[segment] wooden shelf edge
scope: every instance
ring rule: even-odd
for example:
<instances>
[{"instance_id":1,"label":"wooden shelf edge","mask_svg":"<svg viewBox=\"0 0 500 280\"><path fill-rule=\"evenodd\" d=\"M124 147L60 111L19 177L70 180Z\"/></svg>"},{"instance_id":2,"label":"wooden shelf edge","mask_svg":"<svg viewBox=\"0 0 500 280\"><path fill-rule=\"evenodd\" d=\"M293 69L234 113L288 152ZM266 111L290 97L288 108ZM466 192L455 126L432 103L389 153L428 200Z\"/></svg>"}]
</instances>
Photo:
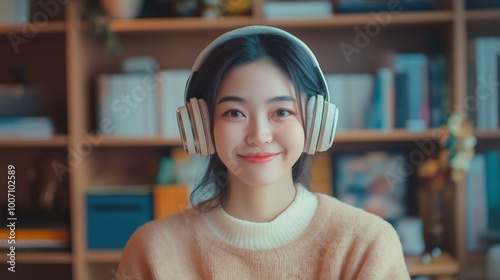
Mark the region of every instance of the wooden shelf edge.
<instances>
[{"instance_id":1,"label":"wooden shelf edge","mask_svg":"<svg viewBox=\"0 0 500 280\"><path fill-rule=\"evenodd\" d=\"M471 22L476 21L488 21L493 20L500 21L500 9L482 9L480 10L468 10L466 13L466 17L467 21Z\"/></svg>"},{"instance_id":2,"label":"wooden shelf edge","mask_svg":"<svg viewBox=\"0 0 500 280\"><path fill-rule=\"evenodd\" d=\"M122 250L88 250L85 254L85 260L89 263L118 263L120 260L122 254Z\"/></svg>"},{"instance_id":3,"label":"wooden shelf edge","mask_svg":"<svg viewBox=\"0 0 500 280\"><path fill-rule=\"evenodd\" d=\"M456 275L460 270L460 266L457 260L447 252L443 252L440 258L432 259L430 263L426 265L420 262L420 257L415 257L405 256L405 260L407 264L410 276L425 275L434 275L432 276L441 275Z\"/></svg>"},{"instance_id":4,"label":"wooden shelf edge","mask_svg":"<svg viewBox=\"0 0 500 280\"><path fill-rule=\"evenodd\" d=\"M95 147L131 147L136 146L143 147L152 146L150 147L163 146L181 146L181 139L152 138L121 138L109 137L105 137L100 141L96 142Z\"/></svg>"},{"instance_id":5,"label":"wooden shelf edge","mask_svg":"<svg viewBox=\"0 0 500 280\"><path fill-rule=\"evenodd\" d=\"M198 18L158 18L127 20L113 20L110 26L112 31L119 32L158 31L200 30L229 29L250 25L269 25L283 27L323 27L346 26L364 25L376 19L371 14L333 14L330 18L314 19L269 19L253 17L226 17L214 19ZM428 11L426 12L412 12L396 14L391 14L389 25L394 24L420 24L446 22L451 22L453 18L452 11Z\"/></svg>"},{"instance_id":6,"label":"wooden shelf edge","mask_svg":"<svg viewBox=\"0 0 500 280\"><path fill-rule=\"evenodd\" d=\"M19 33L24 33L28 32L31 34L34 30L30 27L28 30L28 26L32 25L37 31L37 33L65 33L66 29L66 25L65 21L52 21L44 25L30 22L21 24L0 24L0 34Z\"/></svg>"},{"instance_id":7,"label":"wooden shelf edge","mask_svg":"<svg viewBox=\"0 0 500 280\"><path fill-rule=\"evenodd\" d=\"M433 140L434 130L428 130L421 132L410 132L406 130L402 129L397 129L395 130L386 131L370 130L358 130L337 132L335 138L334 143L348 143L381 142L408 142L422 140L426 139Z\"/></svg>"},{"instance_id":8,"label":"wooden shelf edge","mask_svg":"<svg viewBox=\"0 0 500 280\"><path fill-rule=\"evenodd\" d=\"M475 131L474 135L480 140L493 140L497 139L500 140L500 130L496 130L492 131Z\"/></svg>"},{"instance_id":9,"label":"wooden shelf edge","mask_svg":"<svg viewBox=\"0 0 500 280\"><path fill-rule=\"evenodd\" d=\"M73 259L71 252L28 252L20 251L16 253L16 262L22 263L33 264L71 264Z\"/></svg>"},{"instance_id":10,"label":"wooden shelf edge","mask_svg":"<svg viewBox=\"0 0 500 280\"><path fill-rule=\"evenodd\" d=\"M50 139L26 139L22 138L16 139L0 139L0 148L5 147L64 147L68 145L68 137L65 135L56 135Z\"/></svg>"}]
</instances>

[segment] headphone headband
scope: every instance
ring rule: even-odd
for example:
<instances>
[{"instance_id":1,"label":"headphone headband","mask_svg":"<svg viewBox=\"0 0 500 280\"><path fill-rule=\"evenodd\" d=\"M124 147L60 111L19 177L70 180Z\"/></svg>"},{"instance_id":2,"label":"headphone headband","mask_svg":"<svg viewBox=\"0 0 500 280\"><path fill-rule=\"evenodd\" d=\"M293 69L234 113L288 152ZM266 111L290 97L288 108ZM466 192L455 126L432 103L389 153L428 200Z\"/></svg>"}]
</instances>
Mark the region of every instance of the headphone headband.
<instances>
[{"instance_id":1,"label":"headphone headband","mask_svg":"<svg viewBox=\"0 0 500 280\"><path fill-rule=\"evenodd\" d=\"M290 33L275 27L259 25L252 25L232 30L221 35L214 40L209 45L208 44L198 56L193 65L191 74L188 80L185 88L184 97L185 101L188 102L187 95L188 87L194 74L197 73L200 67L205 60L205 59L215 48L231 39L253 34L270 34L279 35L289 39L301 45L308 54L321 76L326 90L325 99L328 102L330 98L327 84L324 76L321 70L317 59L309 47L300 39Z\"/></svg>"}]
</instances>

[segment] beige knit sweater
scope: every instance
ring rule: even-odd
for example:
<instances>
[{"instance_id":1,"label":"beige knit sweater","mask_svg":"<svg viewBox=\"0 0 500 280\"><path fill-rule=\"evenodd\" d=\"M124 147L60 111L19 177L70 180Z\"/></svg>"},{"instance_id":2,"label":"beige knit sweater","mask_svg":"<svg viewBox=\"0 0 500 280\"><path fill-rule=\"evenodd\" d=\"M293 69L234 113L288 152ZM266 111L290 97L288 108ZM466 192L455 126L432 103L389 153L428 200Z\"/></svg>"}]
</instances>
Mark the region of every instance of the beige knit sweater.
<instances>
[{"instance_id":1,"label":"beige knit sweater","mask_svg":"<svg viewBox=\"0 0 500 280\"><path fill-rule=\"evenodd\" d=\"M202 214L192 208L167 218L150 222L139 228L129 240L123 252L117 274L117 280L157 279L299 279L409 279L408 271L405 264L400 241L393 227L381 218L341 202L327 195L317 194L319 199L317 210L305 232L296 240L276 248L258 250L241 248L224 241L215 234L207 224Z\"/></svg>"}]
</instances>

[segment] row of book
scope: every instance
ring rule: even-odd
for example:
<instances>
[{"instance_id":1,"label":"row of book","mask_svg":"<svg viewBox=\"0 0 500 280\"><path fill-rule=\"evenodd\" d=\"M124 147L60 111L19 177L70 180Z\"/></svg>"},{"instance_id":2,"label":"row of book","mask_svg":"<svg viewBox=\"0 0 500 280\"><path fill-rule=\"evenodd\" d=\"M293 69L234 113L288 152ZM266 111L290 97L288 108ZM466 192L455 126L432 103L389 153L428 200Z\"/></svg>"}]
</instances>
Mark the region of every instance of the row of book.
<instances>
[{"instance_id":1,"label":"row of book","mask_svg":"<svg viewBox=\"0 0 500 280\"><path fill-rule=\"evenodd\" d=\"M46 117L0 117L0 140L4 139L5 140L20 138L27 139L49 139L53 137L54 133L54 126L52 118Z\"/></svg>"},{"instance_id":2,"label":"row of book","mask_svg":"<svg viewBox=\"0 0 500 280\"><path fill-rule=\"evenodd\" d=\"M500 37L478 37L469 41L468 46L468 96L466 105L470 116L474 121L477 130L498 130L500 121L500 113L499 109L500 105Z\"/></svg>"},{"instance_id":3,"label":"row of book","mask_svg":"<svg viewBox=\"0 0 500 280\"><path fill-rule=\"evenodd\" d=\"M176 118L176 110L184 104L184 89L190 74L190 70L168 70L160 72L153 77L149 74L132 73L122 74L103 74L99 76L97 82L98 86L97 109L98 115L97 119L98 127L103 135L118 137L135 138L149 138L160 137L172 139L180 138Z\"/></svg>"},{"instance_id":4,"label":"row of book","mask_svg":"<svg viewBox=\"0 0 500 280\"><path fill-rule=\"evenodd\" d=\"M13 24L26 23L29 21L30 9L30 0L2 0L0 3L0 24Z\"/></svg>"},{"instance_id":5,"label":"row of book","mask_svg":"<svg viewBox=\"0 0 500 280\"><path fill-rule=\"evenodd\" d=\"M479 153L475 155L471 162L471 167L466 178L466 223L467 249L470 251L482 251L486 250L493 240L498 242L500 238L500 176L499 172L500 168L500 151L488 151L483 153Z\"/></svg>"},{"instance_id":6,"label":"row of book","mask_svg":"<svg viewBox=\"0 0 500 280\"><path fill-rule=\"evenodd\" d=\"M415 53L402 54L394 54L394 63L388 67L379 68L375 74L331 74L325 76L329 88L331 100L339 107L340 114L338 124L338 131L357 129L371 129L388 131L397 128L403 128L412 131L422 131L431 127L437 127L441 125L445 114L450 107L449 103L450 97L448 67L447 59L442 55L429 56L425 54Z\"/></svg>"}]
</instances>

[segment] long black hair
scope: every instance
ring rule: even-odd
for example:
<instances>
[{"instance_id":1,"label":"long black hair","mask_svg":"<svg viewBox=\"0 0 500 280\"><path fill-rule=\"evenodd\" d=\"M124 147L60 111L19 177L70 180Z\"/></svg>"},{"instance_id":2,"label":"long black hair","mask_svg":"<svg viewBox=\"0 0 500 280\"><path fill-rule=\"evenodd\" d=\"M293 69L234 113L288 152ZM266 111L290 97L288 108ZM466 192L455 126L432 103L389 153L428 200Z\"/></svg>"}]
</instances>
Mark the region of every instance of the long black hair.
<instances>
[{"instance_id":1,"label":"long black hair","mask_svg":"<svg viewBox=\"0 0 500 280\"><path fill-rule=\"evenodd\" d=\"M196 73L192 77L187 93L187 100L193 97L203 99L207 102L210 118L210 126L213 128L216 97L220 87L226 76L233 68L264 59L269 60L288 77L294 86L302 122L305 126L302 102L303 99L316 95L326 95L326 89L319 68L314 66L314 62L306 50L298 42L277 34L251 34L233 38L217 46L207 55ZM209 156L207 169L201 179L196 184L190 198L191 204L200 211L207 211L218 207L227 196L229 180L227 168L216 153ZM304 152L292 167L292 175L294 183L300 183L310 190L310 180L312 169L312 157ZM212 139L214 139L213 130L211 129Z\"/></svg>"}]
</instances>

